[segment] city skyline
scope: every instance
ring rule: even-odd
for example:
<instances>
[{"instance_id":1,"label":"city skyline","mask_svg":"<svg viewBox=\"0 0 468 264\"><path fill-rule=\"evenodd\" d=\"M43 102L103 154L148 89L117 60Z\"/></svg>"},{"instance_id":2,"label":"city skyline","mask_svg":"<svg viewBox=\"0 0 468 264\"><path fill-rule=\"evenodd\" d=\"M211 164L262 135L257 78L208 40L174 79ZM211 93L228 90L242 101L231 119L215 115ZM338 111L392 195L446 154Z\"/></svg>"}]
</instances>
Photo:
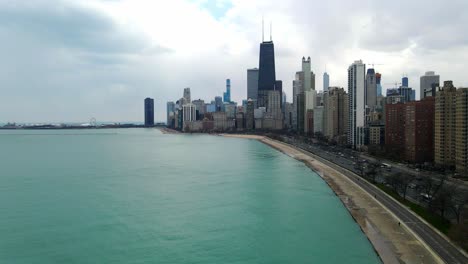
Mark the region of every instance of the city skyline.
<instances>
[{"instance_id":1,"label":"city skyline","mask_svg":"<svg viewBox=\"0 0 468 264\"><path fill-rule=\"evenodd\" d=\"M246 69L258 67L258 44L261 39L261 18L264 13L267 24L272 20L276 57L276 80L283 80L283 89L292 102L292 83L297 67L297 61L304 56L311 56L311 70L320 77L326 69L330 76L330 86L347 87L347 68L352 61L362 59L364 63L375 63L376 72L382 73L382 93L405 74L409 77L409 86L415 89L419 98L419 79L426 71L436 71L441 80L452 80L457 87L468 86L463 66L467 58L468 40L456 33L465 31L466 18L461 15L468 3L456 1L449 6L438 0L429 6L420 1L405 3L408 9L400 10L398 1L392 4L383 2L369 4L365 8L335 1L324 3L299 1L242 3L226 1L198 1L194 2L174 1L161 8L157 3L144 1L128 10L129 1L89 1L84 4L77 1L43 1L31 3L0 4L0 16L4 23L0 35L2 40L3 74L2 96L0 100L0 122L37 122L86 121L93 117L102 121L142 120L141 99L147 97L155 98L155 121L164 121L166 117L166 102L178 98L180 89L190 87L194 98L211 99L214 95L222 96L225 89L225 79L231 79L231 100L239 102L246 98L247 82ZM299 4L319 10L315 16L300 16L307 8L293 8ZM169 17L160 13L176 10L181 16ZM425 12L415 17L411 10L416 7ZM388 13L392 10L398 11L398 20ZM315 87L322 87L322 78L317 78ZM161 26L171 22L170 31ZM335 22L335 16L342 16L343 21ZM450 15L451 21L443 19Z\"/></svg>"}]
</instances>

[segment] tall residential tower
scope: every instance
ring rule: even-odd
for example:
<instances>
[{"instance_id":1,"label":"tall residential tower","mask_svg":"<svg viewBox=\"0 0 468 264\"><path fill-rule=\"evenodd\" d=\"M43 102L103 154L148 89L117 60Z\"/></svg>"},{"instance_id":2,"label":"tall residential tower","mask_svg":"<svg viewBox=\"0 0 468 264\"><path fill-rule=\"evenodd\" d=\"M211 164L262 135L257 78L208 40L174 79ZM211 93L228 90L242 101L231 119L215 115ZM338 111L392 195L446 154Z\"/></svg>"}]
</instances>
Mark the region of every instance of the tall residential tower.
<instances>
[{"instance_id":1,"label":"tall residential tower","mask_svg":"<svg viewBox=\"0 0 468 264\"><path fill-rule=\"evenodd\" d=\"M365 89L365 105L371 109L373 111L375 107L377 102L377 80L375 70L371 68L367 70L366 80Z\"/></svg>"},{"instance_id":2,"label":"tall residential tower","mask_svg":"<svg viewBox=\"0 0 468 264\"><path fill-rule=\"evenodd\" d=\"M154 126L154 100L151 98L145 98L144 103L144 112L145 126Z\"/></svg>"},{"instance_id":3,"label":"tall residential tower","mask_svg":"<svg viewBox=\"0 0 468 264\"><path fill-rule=\"evenodd\" d=\"M247 99L251 99L255 101L257 100L258 94L259 76L259 72L258 68L254 68L252 69L248 69L247 72Z\"/></svg>"},{"instance_id":4,"label":"tall residential tower","mask_svg":"<svg viewBox=\"0 0 468 264\"><path fill-rule=\"evenodd\" d=\"M362 130L364 129L365 121L365 64L363 64L362 60L358 60L349 66L348 71L348 85L349 113L348 123L349 121L348 130L348 143L354 148L361 143L363 136Z\"/></svg>"},{"instance_id":5,"label":"tall residential tower","mask_svg":"<svg viewBox=\"0 0 468 264\"><path fill-rule=\"evenodd\" d=\"M323 77L323 90L324 92L329 90L329 74L326 72L324 72Z\"/></svg>"}]
</instances>

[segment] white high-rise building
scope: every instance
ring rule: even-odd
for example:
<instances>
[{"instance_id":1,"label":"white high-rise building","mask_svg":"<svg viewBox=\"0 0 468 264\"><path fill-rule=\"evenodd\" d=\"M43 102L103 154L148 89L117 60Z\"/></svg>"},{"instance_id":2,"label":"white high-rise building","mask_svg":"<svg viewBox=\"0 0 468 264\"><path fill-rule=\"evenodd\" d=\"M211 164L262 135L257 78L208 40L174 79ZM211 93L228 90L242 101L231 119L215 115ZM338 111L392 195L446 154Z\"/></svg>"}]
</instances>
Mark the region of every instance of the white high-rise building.
<instances>
[{"instance_id":1,"label":"white high-rise building","mask_svg":"<svg viewBox=\"0 0 468 264\"><path fill-rule=\"evenodd\" d=\"M195 105L191 103L186 103L188 104L183 105L183 130L187 130L186 129L188 125L187 122L191 122L196 120L196 107Z\"/></svg>"},{"instance_id":2,"label":"white high-rise building","mask_svg":"<svg viewBox=\"0 0 468 264\"><path fill-rule=\"evenodd\" d=\"M440 77L439 75L435 75L435 71L428 71L424 75L420 77L420 97L418 98L422 99L427 96L426 95L430 96L435 96L437 87L439 86L440 82Z\"/></svg>"},{"instance_id":3,"label":"white high-rise building","mask_svg":"<svg viewBox=\"0 0 468 264\"><path fill-rule=\"evenodd\" d=\"M354 149L356 146L359 138L361 138L361 135L358 135L358 131L365 131L359 128L364 128L365 124L365 64L360 60L350 65L348 69L348 81L349 115L348 138L348 142Z\"/></svg>"},{"instance_id":4,"label":"white high-rise building","mask_svg":"<svg viewBox=\"0 0 468 264\"><path fill-rule=\"evenodd\" d=\"M280 91L268 91L268 97L267 112L270 113L272 118L277 119L282 119L281 106L281 96L279 92Z\"/></svg>"},{"instance_id":5,"label":"white high-rise building","mask_svg":"<svg viewBox=\"0 0 468 264\"><path fill-rule=\"evenodd\" d=\"M329 74L326 72L324 72L323 77L323 89L324 93L326 91L328 91L329 87Z\"/></svg>"}]
</instances>

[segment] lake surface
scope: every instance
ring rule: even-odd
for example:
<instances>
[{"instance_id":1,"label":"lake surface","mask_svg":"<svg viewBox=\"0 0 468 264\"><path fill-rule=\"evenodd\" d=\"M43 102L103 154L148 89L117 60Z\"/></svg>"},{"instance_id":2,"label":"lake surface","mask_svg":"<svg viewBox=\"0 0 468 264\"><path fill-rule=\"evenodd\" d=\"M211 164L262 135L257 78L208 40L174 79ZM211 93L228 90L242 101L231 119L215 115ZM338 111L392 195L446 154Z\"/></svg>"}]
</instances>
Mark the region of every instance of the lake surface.
<instances>
[{"instance_id":1,"label":"lake surface","mask_svg":"<svg viewBox=\"0 0 468 264\"><path fill-rule=\"evenodd\" d=\"M204 135L176 135L164 134L155 129L0 131L0 263L249 263L381 263L370 243L340 201L322 179L302 163L257 141Z\"/></svg>"}]
</instances>

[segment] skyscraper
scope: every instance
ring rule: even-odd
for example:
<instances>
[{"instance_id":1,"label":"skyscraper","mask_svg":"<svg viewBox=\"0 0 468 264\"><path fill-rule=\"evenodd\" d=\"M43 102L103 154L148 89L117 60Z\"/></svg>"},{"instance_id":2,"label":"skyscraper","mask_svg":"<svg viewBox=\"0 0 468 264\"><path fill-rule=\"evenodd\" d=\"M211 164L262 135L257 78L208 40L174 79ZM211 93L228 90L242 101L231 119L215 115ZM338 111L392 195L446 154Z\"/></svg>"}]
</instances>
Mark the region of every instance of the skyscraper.
<instances>
[{"instance_id":1,"label":"skyscraper","mask_svg":"<svg viewBox=\"0 0 468 264\"><path fill-rule=\"evenodd\" d=\"M465 175L465 177L468 177L468 88L460 88L457 90L456 101L456 169L461 175Z\"/></svg>"},{"instance_id":2,"label":"skyscraper","mask_svg":"<svg viewBox=\"0 0 468 264\"><path fill-rule=\"evenodd\" d=\"M328 91L329 89L329 76L327 72L324 72L323 77L323 91Z\"/></svg>"},{"instance_id":3,"label":"skyscraper","mask_svg":"<svg viewBox=\"0 0 468 264\"><path fill-rule=\"evenodd\" d=\"M223 101L227 103L231 102L231 86L230 79L226 79L226 91L223 95Z\"/></svg>"},{"instance_id":4,"label":"skyscraper","mask_svg":"<svg viewBox=\"0 0 468 264\"><path fill-rule=\"evenodd\" d=\"M276 119L282 119L281 106L281 96L279 92L280 91L270 91L269 90L268 95L267 113L269 113L271 118Z\"/></svg>"},{"instance_id":5,"label":"skyscraper","mask_svg":"<svg viewBox=\"0 0 468 264\"><path fill-rule=\"evenodd\" d=\"M322 133L323 135L324 129L324 107L322 106L315 106L313 112L313 133Z\"/></svg>"},{"instance_id":6,"label":"skyscraper","mask_svg":"<svg viewBox=\"0 0 468 264\"><path fill-rule=\"evenodd\" d=\"M285 92L283 90L282 94L281 103L281 107L284 111L284 106L287 101L287 96Z\"/></svg>"},{"instance_id":7,"label":"skyscraper","mask_svg":"<svg viewBox=\"0 0 468 264\"><path fill-rule=\"evenodd\" d=\"M350 65L348 69L348 83L349 105L349 116L348 123L349 121L348 132L348 143L355 149L359 138L362 138L362 135L358 135L358 128L363 128L365 124L365 64L363 64L362 60L359 60Z\"/></svg>"},{"instance_id":8,"label":"skyscraper","mask_svg":"<svg viewBox=\"0 0 468 264\"><path fill-rule=\"evenodd\" d=\"M170 117L170 113L175 111L175 103L171 101L169 102L167 102L167 109L166 107L167 115L167 119L166 124L167 126L171 126L172 125L170 119L171 121Z\"/></svg>"},{"instance_id":9,"label":"skyscraper","mask_svg":"<svg viewBox=\"0 0 468 264\"><path fill-rule=\"evenodd\" d=\"M275 90L276 78L275 70L275 66L274 45L272 40L268 41L263 41L260 45L259 67L258 82L258 98L257 96L258 104L257 102L258 107L266 107L268 94L268 91Z\"/></svg>"},{"instance_id":10,"label":"skyscraper","mask_svg":"<svg viewBox=\"0 0 468 264\"><path fill-rule=\"evenodd\" d=\"M409 81L408 77L404 76L403 78L402 76L402 86L405 87L409 87Z\"/></svg>"},{"instance_id":11,"label":"skyscraper","mask_svg":"<svg viewBox=\"0 0 468 264\"><path fill-rule=\"evenodd\" d=\"M154 100L151 98L145 98L144 103L144 110L145 126L151 127L149 126L154 126Z\"/></svg>"},{"instance_id":12,"label":"skyscraper","mask_svg":"<svg viewBox=\"0 0 468 264\"><path fill-rule=\"evenodd\" d=\"M258 68L254 68L252 69L248 69L247 72L247 99L251 99L255 101L257 100L258 94L259 76L259 72Z\"/></svg>"},{"instance_id":13,"label":"skyscraper","mask_svg":"<svg viewBox=\"0 0 468 264\"><path fill-rule=\"evenodd\" d=\"M428 71L424 75L420 77L420 99L424 98L427 90L429 94L430 89L431 90L436 88L435 87L439 86L440 81L440 77L439 75L435 75L435 71ZM436 92L432 93L435 94L435 93Z\"/></svg>"},{"instance_id":14,"label":"skyscraper","mask_svg":"<svg viewBox=\"0 0 468 264\"><path fill-rule=\"evenodd\" d=\"M435 118L434 141L434 160L437 165L446 166L455 166L456 150L455 142L456 128L456 89L453 85L452 81L445 81L441 91L437 92L435 104Z\"/></svg>"},{"instance_id":15,"label":"skyscraper","mask_svg":"<svg viewBox=\"0 0 468 264\"><path fill-rule=\"evenodd\" d=\"M204 101L205 100L199 99L197 100L192 101L192 104L194 104L196 108L197 115L197 119L195 120L200 120L204 117L202 117L206 112L206 105ZM202 118L199 118L200 117Z\"/></svg>"},{"instance_id":16,"label":"skyscraper","mask_svg":"<svg viewBox=\"0 0 468 264\"><path fill-rule=\"evenodd\" d=\"M324 104L326 115L326 122L324 134L331 140L335 140L339 137L346 135L348 131L348 123L349 115L348 113L349 109L348 105L349 103L348 96L344 89L339 87L330 87L328 94L324 100Z\"/></svg>"},{"instance_id":17,"label":"skyscraper","mask_svg":"<svg viewBox=\"0 0 468 264\"><path fill-rule=\"evenodd\" d=\"M293 93L294 99L293 97L294 111L295 113L293 117L293 125L297 132L302 133L304 132L305 110L304 97L303 74L302 72L297 72L295 76L295 80L293 82Z\"/></svg>"},{"instance_id":18,"label":"skyscraper","mask_svg":"<svg viewBox=\"0 0 468 264\"><path fill-rule=\"evenodd\" d=\"M409 87L400 86L397 90L399 95L402 96L403 102L406 102L415 101L415 90Z\"/></svg>"},{"instance_id":19,"label":"skyscraper","mask_svg":"<svg viewBox=\"0 0 468 264\"><path fill-rule=\"evenodd\" d=\"M313 111L316 103L315 79L315 74L311 70L311 61L309 56L306 61L304 56L302 59L302 75L303 81L302 81L304 93L304 104L305 102L304 109L304 132L307 133L309 132L309 127L312 127L312 124L309 124L309 120L314 119L309 117L307 114L308 111ZM311 115L313 116L313 112Z\"/></svg>"},{"instance_id":20,"label":"skyscraper","mask_svg":"<svg viewBox=\"0 0 468 264\"><path fill-rule=\"evenodd\" d=\"M214 101L215 103L215 108L216 108L215 110L216 112L223 111L223 102L221 97L220 96L216 96Z\"/></svg>"},{"instance_id":21,"label":"skyscraper","mask_svg":"<svg viewBox=\"0 0 468 264\"><path fill-rule=\"evenodd\" d=\"M402 85L397 89L400 96L401 95L403 99L403 102L408 102L417 100L416 99L415 90L414 90L410 87L409 86L409 81L408 77L402 77ZM423 98L422 96L421 99Z\"/></svg>"},{"instance_id":22,"label":"skyscraper","mask_svg":"<svg viewBox=\"0 0 468 264\"><path fill-rule=\"evenodd\" d=\"M373 111L376 105L377 101L377 86L375 70L371 68L367 70L366 80L365 95L365 105L367 106Z\"/></svg>"},{"instance_id":23,"label":"skyscraper","mask_svg":"<svg viewBox=\"0 0 468 264\"><path fill-rule=\"evenodd\" d=\"M260 46L259 69L259 77L258 90L274 90L275 80L276 82L275 66L274 45L272 41L261 42Z\"/></svg>"},{"instance_id":24,"label":"skyscraper","mask_svg":"<svg viewBox=\"0 0 468 264\"><path fill-rule=\"evenodd\" d=\"M191 122L196 120L196 107L194 104L190 103L183 105L183 125L182 129L185 131L190 131L188 122Z\"/></svg>"},{"instance_id":25,"label":"skyscraper","mask_svg":"<svg viewBox=\"0 0 468 264\"><path fill-rule=\"evenodd\" d=\"M381 79L381 75L380 73L376 73L376 77L377 93L377 97L380 96L382 96L382 92Z\"/></svg>"},{"instance_id":26,"label":"skyscraper","mask_svg":"<svg viewBox=\"0 0 468 264\"><path fill-rule=\"evenodd\" d=\"M405 114L404 129L405 127L404 137L405 159L412 162L420 163L433 161L434 155L434 117L435 101L433 97L425 98L419 101L412 101L405 104ZM400 124L393 124L399 127Z\"/></svg>"},{"instance_id":27,"label":"skyscraper","mask_svg":"<svg viewBox=\"0 0 468 264\"><path fill-rule=\"evenodd\" d=\"M391 153L395 153L395 156L400 156L404 149L405 137L404 138L405 128L405 105L402 103L397 103L395 104L386 104L385 107L385 143L387 150Z\"/></svg>"},{"instance_id":28,"label":"skyscraper","mask_svg":"<svg viewBox=\"0 0 468 264\"><path fill-rule=\"evenodd\" d=\"M191 95L190 88L184 88L183 98L185 99L185 104L191 103Z\"/></svg>"}]
</instances>

